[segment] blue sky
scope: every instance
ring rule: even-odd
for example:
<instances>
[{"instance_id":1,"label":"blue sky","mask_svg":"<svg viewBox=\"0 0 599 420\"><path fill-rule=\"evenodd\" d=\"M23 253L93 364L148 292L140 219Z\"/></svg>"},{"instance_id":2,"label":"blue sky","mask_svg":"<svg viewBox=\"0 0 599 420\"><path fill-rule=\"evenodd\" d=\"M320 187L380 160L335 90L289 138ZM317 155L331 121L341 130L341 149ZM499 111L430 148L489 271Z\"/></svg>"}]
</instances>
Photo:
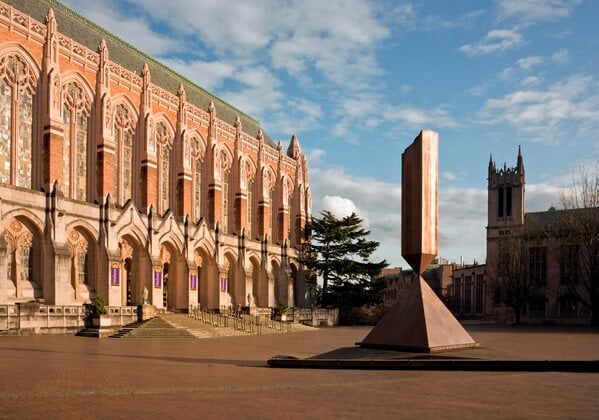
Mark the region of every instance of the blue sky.
<instances>
[{"instance_id":1,"label":"blue sky","mask_svg":"<svg viewBox=\"0 0 599 420\"><path fill-rule=\"evenodd\" d=\"M265 132L286 144L295 133L309 160L314 215L326 208L339 215L356 210L381 246L375 258L385 258L394 266L408 267L401 257L400 240L401 154L423 128L440 132L440 189L439 256L454 261L485 262L487 169L490 153L498 165L514 166L520 144L526 168L527 211L542 211L559 204L559 191L568 186L579 167L596 168L599 161L599 48L599 2L592 0L368 1L356 0L267 0L263 1L187 0L169 1L159 0L63 0L66 5L260 121Z\"/></svg>"}]
</instances>

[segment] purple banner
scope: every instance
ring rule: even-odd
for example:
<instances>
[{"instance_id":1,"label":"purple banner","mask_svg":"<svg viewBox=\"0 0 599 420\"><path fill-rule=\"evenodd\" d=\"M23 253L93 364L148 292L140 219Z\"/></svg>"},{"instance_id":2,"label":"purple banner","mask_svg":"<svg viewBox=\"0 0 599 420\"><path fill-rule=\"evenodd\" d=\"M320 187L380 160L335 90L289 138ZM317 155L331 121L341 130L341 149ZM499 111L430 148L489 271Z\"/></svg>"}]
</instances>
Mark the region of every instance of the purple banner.
<instances>
[{"instance_id":1,"label":"purple banner","mask_svg":"<svg viewBox=\"0 0 599 420\"><path fill-rule=\"evenodd\" d=\"M189 279L190 283L190 290L196 290L197 288L197 273L194 271L192 271L191 270Z\"/></svg>"},{"instance_id":2,"label":"purple banner","mask_svg":"<svg viewBox=\"0 0 599 420\"><path fill-rule=\"evenodd\" d=\"M160 268L155 268L154 271L154 287L156 288L160 288L162 285L162 272Z\"/></svg>"},{"instance_id":3,"label":"purple banner","mask_svg":"<svg viewBox=\"0 0 599 420\"><path fill-rule=\"evenodd\" d=\"M120 270L119 265L115 263L115 264L112 265L111 270L111 285L114 286L119 286L120 284Z\"/></svg>"}]
</instances>

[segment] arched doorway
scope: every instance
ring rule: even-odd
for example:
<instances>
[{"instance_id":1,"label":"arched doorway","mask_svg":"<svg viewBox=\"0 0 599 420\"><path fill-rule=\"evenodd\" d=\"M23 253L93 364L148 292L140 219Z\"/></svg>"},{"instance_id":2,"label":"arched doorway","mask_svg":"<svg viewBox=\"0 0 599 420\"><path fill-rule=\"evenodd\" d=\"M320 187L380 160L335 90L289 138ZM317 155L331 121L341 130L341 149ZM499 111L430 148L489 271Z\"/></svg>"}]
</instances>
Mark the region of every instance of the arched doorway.
<instances>
[{"instance_id":1,"label":"arched doorway","mask_svg":"<svg viewBox=\"0 0 599 420\"><path fill-rule=\"evenodd\" d=\"M121 304L124 306L134 306L143 304L143 290L145 286L151 292L151 285L147 284L143 280L149 276L149 263L141 257L142 253L141 248L137 240L131 236L127 235L120 239L119 244L122 271L121 288Z\"/></svg>"},{"instance_id":2,"label":"arched doorway","mask_svg":"<svg viewBox=\"0 0 599 420\"><path fill-rule=\"evenodd\" d=\"M288 293L286 279L281 267L277 261L273 260L271 264L273 277L274 277L274 291L275 305L283 304L288 305Z\"/></svg>"},{"instance_id":3,"label":"arched doorway","mask_svg":"<svg viewBox=\"0 0 599 420\"><path fill-rule=\"evenodd\" d=\"M198 283L197 286L197 301L201 308L208 309L219 309L219 296L218 273L214 259L210 255L204 248L196 248L194 252L194 261L196 266Z\"/></svg>"},{"instance_id":4,"label":"arched doorway","mask_svg":"<svg viewBox=\"0 0 599 420\"><path fill-rule=\"evenodd\" d=\"M259 260L255 257L251 257L250 260L251 278L252 284L251 291L252 297L250 304L259 307L268 306L267 297L267 285L266 278L261 277L261 265Z\"/></svg>"},{"instance_id":5,"label":"arched doorway","mask_svg":"<svg viewBox=\"0 0 599 420\"><path fill-rule=\"evenodd\" d=\"M183 260L181 254L174 245L169 242L161 243L160 256L162 268L162 307L167 310L175 312L184 312L188 310L189 292L187 265Z\"/></svg>"},{"instance_id":6,"label":"arched doorway","mask_svg":"<svg viewBox=\"0 0 599 420\"><path fill-rule=\"evenodd\" d=\"M237 262L235 256L231 253L226 253L225 257L224 271L225 273L224 279L221 274L221 306L229 307L224 309L233 310L239 304L243 304L243 302L239 302L238 294L237 291L239 287L236 266Z\"/></svg>"}]
</instances>

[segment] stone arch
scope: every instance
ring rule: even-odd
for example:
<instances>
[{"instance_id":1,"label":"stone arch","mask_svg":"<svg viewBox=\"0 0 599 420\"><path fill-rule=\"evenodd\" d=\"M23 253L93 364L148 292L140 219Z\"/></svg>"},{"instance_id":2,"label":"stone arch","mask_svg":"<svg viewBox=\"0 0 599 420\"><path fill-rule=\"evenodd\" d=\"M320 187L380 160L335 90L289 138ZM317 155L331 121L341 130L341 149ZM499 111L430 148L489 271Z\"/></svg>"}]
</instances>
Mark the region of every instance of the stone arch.
<instances>
[{"instance_id":1,"label":"stone arch","mask_svg":"<svg viewBox=\"0 0 599 420\"><path fill-rule=\"evenodd\" d=\"M230 250L224 252L223 262L220 275L220 308L226 310L230 310L235 308L239 304L238 299L237 292L239 288L237 260L236 254Z\"/></svg>"},{"instance_id":2,"label":"stone arch","mask_svg":"<svg viewBox=\"0 0 599 420\"><path fill-rule=\"evenodd\" d=\"M192 206L191 216L194 222L201 220L206 214L208 191L208 181L209 177L207 173L206 162L206 141L198 130L195 129L185 132L184 141L184 166L191 172Z\"/></svg>"},{"instance_id":3,"label":"stone arch","mask_svg":"<svg viewBox=\"0 0 599 420\"><path fill-rule=\"evenodd\" d=\"M148 138L150 142L149 150L156 156L156 174L157 178L156 187L156 207L157 213L164 216L170 209L174 208L175 196L174 180L176 179L175 172L175 137L176 129L164 113L158 113L153 118L153 123Z\"/></svg>"},{"instance_id":4,"label":"stone arch","mask_svg":"<svg viewBox=\"0 0 599 420\"><path fill-rule=\"evenodd\" d=\"M205 160L205 154L207 149L206 145L207 143L204 137L199 130L195 129L190 129L185 132L184 137L184 162L187 167L191 167L192 160L201 160L203 163Z\"/></svg>"},{"instance_id":5,"label":"stone arch","mask_svg":"<svg viewBox=\"0 0 599 420\"><path fill-rule=\"evenodd\" d=\"M121 304L124 306L135 306L144 304L144 287L148 292L148 303L153 303L152 265L146 251L134 231L131 231L127 233L119 236L119 247L122 272L120 281L121 289Z\"/></svg>"},{"instance_id":6,"label":"stone arch","mask_svg":"<svg viewBox=\"0 0 599 420\"><path fill-rule=\"evenodd\" d=\"M2 91L0 97L0 107L5 131L0 138L0 154L3 160L0 170L0 183L7 183L24 188L36 188L39 180L41 148L40 143L33 140L38 137L40 116L40 72L39 68L27 51L17 44L9 43L0 46L0 85Z\"/></svg>"},{"instance_id":7,"label":"stone arch","mask_svg":"<svg viewBox=\"0 0 599 420\"><path fill-rule=\"evenodd\" d=\"M247 155L245 155L240 158L240 186L242 190L247 190L248 185L254 182L256 170L256 166L252 158Z\"/></svg>"},{"instance_id":8,"label":"stone arch","mask_svg":"<svg viewBox=\"0 0 599 420\"><path fill-rule=\"evenodd\" d=\"M234 208L234 197L233 172L232 168L233 164L233 158L231 152L225 144L222 143L215 146L214 159L213 163L214 167L214 179L221 185L220 199L220 203L218 198L214 198L215 202L209 204L217 209L220 205L220 214L214 214L214 220L219 221L220 231L225 234L229 234L234 228L234 211L231 210Z\"/></svg>"},{"instance_id":9,"label":"stone arch","mask_svg":"<svg viewBox=\"0 0 599 420\"><path fill-rule=\"evenodd\" d=\"M7 55L13 54L17 54L36 72L37 78L35 79L39 79L39 75L41 71L41 69L34 57L31 56L31 55L21 44L13 42L8 42L0 45L0 57Z\"/></svg>"},{"instance_id":10,"label":"stone arch","mask_svg":"<svg viewBox=\"0 0 599 420\"><path fill-rule=\"evenodd\" d=\"M125 107L131 114L133 119L137 122L139 118L139 113L135 105L127 95L119 93L111 97L112 107L112 113L116 107L116 106L121 105Z\"/></svg>"},{"instance_id":11,"label":"stone arch","mask_svg":"<svg viewBox=\"0 0 599 420\"><path fill-rule=\"evenodd\" d=\"M201 246L194 249L194 262L197 272L197 291L198 297L197 301L201 308L208 309L219 309L219 274L217 265L209 250L205 246Z\"/></svg>"},{"instance_id":12,"label":"stone arch","mask_svg":"<svg viewBox=\"0 0 599 420\"><path fill-rule=\"evenodd\" d=\"M85 78L78 72L74 70L69 70L61 73L61 84L63 88L67 85L74 82L80 85L89 103L90 108L89 110L91 113L91 107L93 103L94 97L94 91ZM62 93L64 94L64 88Z\"/></svg>"},{"instance_id":13,"label":"stone arch","mask_svg":"<svg viewBox=\"0 0 599 420\"><path fill-rule=\"evenodd\" d=\"M98 271L99 263L97 235L93 231L86 223L76 223L67 227L67 246L71 252L70 263L70 275L73 298L75 302L89 302L95 295L98 291L101 285L98 284L100 277Z\"/></svg>"},{"instance_id":14,"label":"stone arch","mask_svg":"<svg viewBox=\"0 0 599 420\"><path fill-rule=\"evenodd\" d=\"M20 208L8 212L3 215L3 220L8 220L12 218L18 219L24 223L33 225L30 228L34 229L41 234L45 229L45 225L39 217L35 214L29 210L24 208Z\"/></svg>"},{"instance_id":15,"label":"stone arch","mask_svg":"<svg viewBox=\"0 0 599 420\"><path fill-rule=\"evenodd\" d=\"M60 113L64 125L63 136L63 152L65 156L61 184L62 192L69 198L88 201L94 196L95 174L90 168L95 168L95 149L93 141L94 94L86 79L75 71L68 71L62 74L61 87ZM80 136L83 131L86 137ZM80 154L85 155L82 160ZM80 142L80 138L86 141Z\"/></svg>"},{"instance_id":16,"label":"stone arch","mask_svg":"<svg viewBox=\"0 0 599 420\"><path fill-rule=\"evenodd\" d=\"M227 145L223 143L215 145L214 152L214 175L216 180L221 181L230 173L233 160L233 156Z\"/></svg>"},{"instance_id":17,"label":"stone arch","mask_svg":"<svg viewBox=\"0 0 599 420\"><path fill-rule=\"evenodd\" d=\"M274 293L274 305L284 304L288 304L288 294L287 279L282 266L277 260L273 259L271 263L271 267L273 279Z\"/></svg>"},{"instance_id":18,"label":"stone arch","mask_svg":"<svg viewBox=\"0 0 599 420\"><path fill-rule=\"evenodd\" d=\"M163 299L161 305L155 305L171 311L178 312L184 312L188 310L189 294L189 290L187 282L187 265L185 260L175 244L170 241L161 242L160 249L160 260L162 272L162 293Z\"/></svg>"},{"instance_id":19,"label":"stone arch","mask_svg":"<svg viewBox=\"0 0 599 420\"><path fill-rule=\"evenodd\" d=\"M263 275L263 270L259 255L253 255L249 257L249 265L251 272L251 302L252 306L263 307L268 307L268 280L267 276Z\"/></svg>"},{"instance_id":20,"label":"stone arch","mask_svg":"<svg viewBox=\"0 0 599 420\"><path fill-rule=\"evenodd\" d=\"M184 245L182 236L176 235L173 230L169 229L164 234L159 237L159 244L163 244L168 242L174 249L178 254L184 253L183 252Z\"/></svg>"},{"instance_id":21,"label":"stone arch","mask_svg":"<svg viewBox=\"0 0 599 420\"><path fill-rule=\"evenodd\" d=\"M124 205L136 195L136 190L134 181L139 169L136 164L139 160L139 154L137 137L139 124L139 115L136 108L126 95L120 94L112 98L112 105L110 111L110 125L109 129L113 139L115 151L114 166L115 173L114 180L112 187L112 194L117 204Z\"/></svg>"},{"instance_id":22,"label":"stone arch","mask_svg":"<svg viewBox=\"0 0 599 420\"><path fill-rule=\"evenodd\" d=\"M0 276L0 287L6 294L7 302L20 302L38 299L46 299L51 302L54 297L50 295L52 278L48 275L47 258L48 254L42 234L35 221L24 215L25 212L10 212L2 226L4 242L0 247L0 256L4 257L0 264L6 275Z\"/></svg>"},{"instance_id":23,"label":"stone arch","mask_svg":"<svg viewBox=\"0 0 599 420\"><path fill-rule=\"evenodd\" d=\"M275 227L276 225L276 203L275 199L276 177L275 172L271 166L267 165L262 170L262 199L266 204L262 218L267 220L266 221L263 234L269 237L271 241L276 237Z\"/></svg>"}]
</instances>

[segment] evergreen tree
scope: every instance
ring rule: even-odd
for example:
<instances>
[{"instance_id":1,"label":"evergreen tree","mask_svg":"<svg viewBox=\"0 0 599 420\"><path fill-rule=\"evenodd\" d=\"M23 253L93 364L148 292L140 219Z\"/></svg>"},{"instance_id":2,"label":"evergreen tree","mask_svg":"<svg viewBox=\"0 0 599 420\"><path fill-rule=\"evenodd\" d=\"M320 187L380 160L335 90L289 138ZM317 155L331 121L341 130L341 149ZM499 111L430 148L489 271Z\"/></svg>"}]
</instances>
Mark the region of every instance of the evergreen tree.
<instances>
[{"instance_id":1,"label":"evergreen tree","mask_svg":"<svg viewBox=\"0 0 599 420\"><path fill-rule=\"evenodd\" d=\"M354 213L338 220L330 211L323 211L320 218L313 218L306 228L310 241L306 244L305 253L300 261L323 279L322 294L322 305L332 304L347 307L354 307L379 303L382 301L382 293L386 285L370 281L372 277L376 275L389 264L385 261L370 263L369 259L378 247L379 243L365 238L371 233L362 227L363 220Z\"/></svg>"}]
</instances>

